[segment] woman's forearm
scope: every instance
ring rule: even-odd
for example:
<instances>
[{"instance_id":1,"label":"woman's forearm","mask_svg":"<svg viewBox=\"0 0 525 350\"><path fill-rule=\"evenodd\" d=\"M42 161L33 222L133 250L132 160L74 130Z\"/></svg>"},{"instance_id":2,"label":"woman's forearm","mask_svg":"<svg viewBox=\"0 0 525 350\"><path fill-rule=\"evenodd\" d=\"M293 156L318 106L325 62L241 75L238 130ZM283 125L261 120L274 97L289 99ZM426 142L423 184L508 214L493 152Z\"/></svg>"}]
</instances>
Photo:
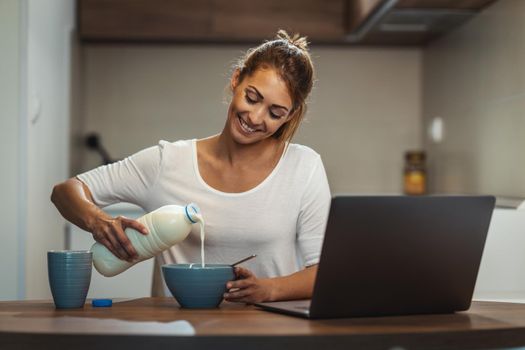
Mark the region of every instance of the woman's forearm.
<instances>
[{"instance_id":1,"label":"woman's forearm","mask_svg":"<svg viewBox=\"0 0 525 350\"><path fill-rule=\"evenodd\" d=\"M108 217L108 215L97 206L94 203L88 188L79 180L75 178L72 178L54 186L51 197L51 200L64 218L82 229L91 232L91 228L97 217Z\"/></svg>"},{"instance_id":2,"label":"woman's forearm","mask_svg":"<svg viewBox=\"0 0 525 350\"><path fill-rule=\"evenodd\" d=\"M131 261L139 256L126 234L125 229L129 227L144 234L148 233L147 228L142 224L134 220L119 216L114 218L107 214L94 203L91 193L88 187L76 178L72 178L55 186L51 196L51 200L65 219L73 223L83 229L91 233L96 241L110 250L113 254L121 259Z\"/></svg>"},{"instance_id":3,"label":"woman's forearm","mask_svg":"<svg viewBox=\"0 0 525 350\"><path fill-rule=\"evenodd\" d=\"M317 272L318 265L313 265L302 270L287 276L273 278L266 280L272 284L272 295L271 297L272 301L283 300L306 299L310 299L312 296L314 284Z\"/></svg>"}]
</instances>

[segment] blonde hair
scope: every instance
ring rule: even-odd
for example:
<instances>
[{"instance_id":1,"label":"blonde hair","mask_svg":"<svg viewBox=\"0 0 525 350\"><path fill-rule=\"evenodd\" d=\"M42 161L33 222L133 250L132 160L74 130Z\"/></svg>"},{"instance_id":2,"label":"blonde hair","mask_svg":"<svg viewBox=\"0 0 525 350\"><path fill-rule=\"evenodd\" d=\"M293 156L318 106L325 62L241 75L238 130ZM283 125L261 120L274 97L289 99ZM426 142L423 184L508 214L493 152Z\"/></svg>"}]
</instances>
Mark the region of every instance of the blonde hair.
<instances>
[{"instance_id":1,"label":"blonde hair","mask_svg":"<svg viewBox=\"0 0 525 350\"><path fill-rule=\"evenodd\" d=\"M306 37L301 37L298 33L290 37L285 30L279 30L274 40L267 41L258 46L247 51L245 55L239 59L233 68L239 72L238 80L239 84L246 76L251 76L257 69L270 67L276 70L286 84L292 99L293 106L290 112L291 118L274 133L273 137L282 141L290 141L293 137L306 113L306 99L313 88L314 72L313 64L308 49L308 43Z\"/></svg>"}]
</instances>

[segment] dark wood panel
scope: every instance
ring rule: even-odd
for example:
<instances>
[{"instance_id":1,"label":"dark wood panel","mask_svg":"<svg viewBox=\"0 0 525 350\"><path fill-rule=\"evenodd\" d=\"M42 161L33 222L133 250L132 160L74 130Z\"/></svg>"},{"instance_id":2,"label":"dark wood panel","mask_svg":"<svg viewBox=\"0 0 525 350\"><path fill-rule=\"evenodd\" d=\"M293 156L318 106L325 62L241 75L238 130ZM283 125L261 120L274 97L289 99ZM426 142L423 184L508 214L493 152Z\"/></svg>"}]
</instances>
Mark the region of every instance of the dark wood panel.
<instances>
[{"instance_id":1,"label":"dark wood panel","mask_svg":"<svg viewBox=\"0 0 525 350\"><path fill-rule=\"evenodd\" d=\"M79 0L78 13L80 35L84 39L134 40L149 39L188 39L206 37L211 34L213 0Z\"/></svg>"},{"instance_id":2,"label":"dark wood panel","mask_svg":"<svg viewBox=\"0 0 525 350\"><path fill-rule=\"evenodd\" d=\"M360 43L362 45L367 45L372 46L376 45L391 46L422 46L427 42L433 39L428 32L371 32L362 39Z\"/></svg>"},{"instance_id":3,"label":"dark wood panel","mask_svg":"<svg viewBox=\"0 0 525 350\"><path fill-rule=\"evenodd\" d=\"M170 40L239 41L268 39L274 36L279 28L291 32L298 32L313 40L332 41L341 40L344 34L343 17L346 0L267 0L263 1L247 0L79 0L79 25L81 38L89 40Z\"/></svg>"},{"instance_id":4,"label":"dark wood panel","mask_svg":"<svg viewBox=\"0 0 525 350\"><path fill-rule=\"evenodd\" d=\"M272 38L278 29L284 29L291 33L297 32L308 37L313 40L341 40L344 34L343 19L344 0L267 0L263 1L229 0L216 0L213 21L213 35L218 38L249 39Z\"/></svg>"},{"instance_id":5,"label":"dark wood panel","mask_svg":"<svg viewBox=\"0 0 525 350\"><path fill-rule=\"evenodd\" d=\"M474 10L478 10L496 1L494 0L399 0L395 7L398 8L409 8L432 9L457 9Z\"/></svg>"}]
</instances>

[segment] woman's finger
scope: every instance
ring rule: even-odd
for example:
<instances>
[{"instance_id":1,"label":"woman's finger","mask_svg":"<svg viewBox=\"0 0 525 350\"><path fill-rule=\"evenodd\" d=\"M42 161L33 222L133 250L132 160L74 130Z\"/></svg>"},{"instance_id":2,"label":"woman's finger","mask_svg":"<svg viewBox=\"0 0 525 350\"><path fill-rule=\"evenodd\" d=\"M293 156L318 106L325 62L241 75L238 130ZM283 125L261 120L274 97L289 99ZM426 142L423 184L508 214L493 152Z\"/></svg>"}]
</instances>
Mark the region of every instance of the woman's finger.
<instances>
[{"instance_id":1,"label":"woman's finger","mask_svg":"<svg viewBox=\"0 0 525 350\"><path fill-rule=\"evenodd\" d=\"M119 243L121 248L124 249L125 253L127 254L129 259L133 258L138 257L138 255L124 231L121 224L118 219L117 222L114 228L115 235Z\"/></svg>"},{"instance_id":2,"label":"woman's finger","mask_svg":"<svg viewBox=\"0 0 525 350\"><path fill-rule=\"evenodd\" d=\"M103 239L98 240L99 243L103 245L114 255L118 257L119 257L120 254L116 251L110 241L109 241L105 238L101 238Z\"/></svg>"},{"instance_id":3,"label":"woman's finger","mask_svg":"<svg viewBox=\"0 0 525 350\"><path fill-rule=\"evenodd\" d=\"M99 242L103 244L116 256L120 258L120 254L116 248L118 244L117 243L115 238L111 236L111 231L107 232L104 232L97 234L96 239Z\"/></svg>"},{"instance_id":4,"label":"woman's finger","mask_svg":"<svg viewBox=\"0 0 525 350\"><path fill-rule=\"evenodd\" d=\"M246 278L253 277L254 275L251 271L245 268L241 267L235 267L235 271L234 271L238 279L239 278Z\"/></svg>"},{"instance_id":5,"label":"woman's finger","mask_svg":"<svg viewBox=\"0 0 525 350\"><path fill-rule=\"evenodd\" d=\"M115 254L119 259L124 260L129 260L129 258L127 252L123 249L121 245L118 241L113 232L114 231L109 231L111 232L106 232L104 237L110 242L113 248L113 250L117 252L117 254Z\"/></svg>"},{"instance_id":6,"label":"woman's finger","mask_svg":"<svg viewBox=\"0 0 525 350\"><path fill-rule=\"evenodd\" d=\"M252 288L248 288L246 289L241 289L236 291L224 293L224 298L231 301L237 300L241 298L244 298L252 294L253 293L253 289Z\"/></svg>"},{"instance_id":7,"label":"woman's finger","mask_svg":"<svg viewBox=\"0 0 525 350\"><path fill-rule=\"evenodd\" d=\"M137 252L131 243L128 237L122 228L122 227L117 226L116 228L115 226L115 235L121 248L122 248L129 259L132 259L137 257L138 256Z\"/></svg>"},{"instance_id":8,"label":"woman's finger","mask_svg":"<svg viewBox=\"0 0 525 350\"><path fill-rule=\"evenodd\" d=\"M253 286L254 283L252 279L241 279L239 280L231 281L227 282L226 287L227 289L238 288L248 288L252 286Z\"/></svg>"},{"instance_id":9,"label":"woman's finger","mask_svg":"<svg viewBox=\"0 0 525 350\"><path fill-rule=\"evenodd\" d=\"M102 244L114 255L120 259L125 260L125 258L122 252L121 252L117 249L118 245L117 241L113 238L114 239L110 239L112 238L111 234L109 234L105 236L100 236L97 240L98 242Z\"/></svg>"},{"instance_id":10,"label":"woman's finger","mask_svg":"<svg viewBox=\"0 0 525 350\"><path fill-rule=\"evenodd\" d=\"M123 228L130 227L144 235L147 235L149 232L146 226L135 220L130 219L125 217L121 217L122 224Z\"/></svg>"}]
</instances>

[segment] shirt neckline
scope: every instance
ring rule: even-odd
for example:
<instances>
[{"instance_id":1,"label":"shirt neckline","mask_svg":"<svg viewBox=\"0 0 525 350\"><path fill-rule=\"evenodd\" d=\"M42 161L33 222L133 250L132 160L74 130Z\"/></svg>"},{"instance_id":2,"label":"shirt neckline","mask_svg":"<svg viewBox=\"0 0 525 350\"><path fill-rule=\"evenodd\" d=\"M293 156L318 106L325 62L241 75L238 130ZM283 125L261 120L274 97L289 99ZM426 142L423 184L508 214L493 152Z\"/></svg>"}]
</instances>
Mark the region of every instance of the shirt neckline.
<instances>
[{"instance_id":1,"label":"shirt neckline","mask_svg":"<svg viewBox=\"0 0 525 350\"><path fill-rule=\"evenodd\" d=\"M277 164L266 178L254 187L246 191L242 192L224 192L217 189L209 185L202 177L199 170L198 166L197 145L196 146L197 139L191 139L192 154L193 164L195 174L199 182L206 188L210 191L219 195L231 197L235 197L247 195L253 193L257 191L273 178L281 166L282 163L288 152L289 144L287 143L283 152Z\"/></svg>"}]
</instances>

